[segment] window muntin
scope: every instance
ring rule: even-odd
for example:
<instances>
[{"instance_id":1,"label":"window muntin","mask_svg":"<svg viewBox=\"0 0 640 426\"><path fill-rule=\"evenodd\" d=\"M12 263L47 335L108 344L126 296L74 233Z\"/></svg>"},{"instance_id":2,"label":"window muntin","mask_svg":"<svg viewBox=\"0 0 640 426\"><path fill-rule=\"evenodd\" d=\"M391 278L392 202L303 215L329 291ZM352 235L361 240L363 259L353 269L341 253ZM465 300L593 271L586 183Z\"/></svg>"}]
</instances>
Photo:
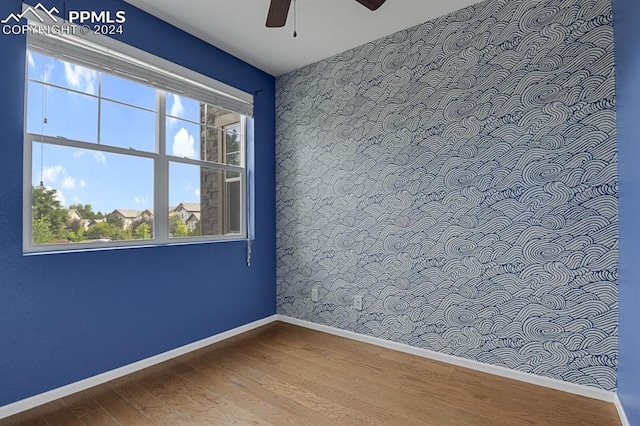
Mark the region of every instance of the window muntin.
<instances>
[{"instance_id":1,"label":"window muntin","mask_svg":"<svg viewBox=\"0 0 640 426\"><path fill-rule=\"evenodd\" d=\"M33 205L24 220L30 234L25 237L25 250L33 252L104 247L157 244L237 238L246 235L244 198L246 180L244 166L244 116L211 105L155 89L136 82L95 71L29 51L28 60L27 109L25 155L29 155L32 174L29 184L31 191L56 189L55 197L67 211L66 237L57 232L55 238L49 241L33 237L34 231L42 231L42 222L33 224ZM121 224L119 233L97 221L89 222L69 206L85 207L88 203L94 208L90 215L110 216L110 224ZM181 220L189 232L172 233L172 209L181 205L190 204L190 215ZM233 164L228 164L226 152L227 137L222 126L234 125L235 148L240 147L240 153L233 151ZM191 178L192 196L180 198L178 181ZM79 164L83 164L90 178L72 176L72 171ZM58 170L60 181L48 181L51 170ZM86 77L81 83L73 80L73 72ZM165 220L157 221L157 214L168 213ZM76 232L82 224L85 238ZM203 206L203 211L197 212L196 206ZM102 169L108 164L112 168L107 171ZM96 230L103 227L101 235Z\"/></svg>"}]
</instances>

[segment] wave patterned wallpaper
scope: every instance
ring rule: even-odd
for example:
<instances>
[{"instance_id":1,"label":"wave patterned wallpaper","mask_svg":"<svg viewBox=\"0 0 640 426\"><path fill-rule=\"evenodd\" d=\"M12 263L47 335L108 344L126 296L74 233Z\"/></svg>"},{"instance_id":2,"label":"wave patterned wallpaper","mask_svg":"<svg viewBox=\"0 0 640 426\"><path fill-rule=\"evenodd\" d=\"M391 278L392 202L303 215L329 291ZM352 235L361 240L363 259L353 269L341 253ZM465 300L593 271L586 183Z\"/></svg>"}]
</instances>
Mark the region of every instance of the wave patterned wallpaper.
<instances>
[{"instance_id":1,"label":"wave patterned wallpaper","mask_svg":"<svg viewBox=\"0 0 640 426\"><path fill-rule=\"evenodd\" d=\"M612 17L610 0L490 0L354 49L280 77L277 81L277 155L278 311L282 314L461 357L609 390L615 389L617 356L617 194ZM364 310L353 309L353 294L364 295ZM319 288L320 302L311 302L311 288Z\"/></svg>"}]
</instances>

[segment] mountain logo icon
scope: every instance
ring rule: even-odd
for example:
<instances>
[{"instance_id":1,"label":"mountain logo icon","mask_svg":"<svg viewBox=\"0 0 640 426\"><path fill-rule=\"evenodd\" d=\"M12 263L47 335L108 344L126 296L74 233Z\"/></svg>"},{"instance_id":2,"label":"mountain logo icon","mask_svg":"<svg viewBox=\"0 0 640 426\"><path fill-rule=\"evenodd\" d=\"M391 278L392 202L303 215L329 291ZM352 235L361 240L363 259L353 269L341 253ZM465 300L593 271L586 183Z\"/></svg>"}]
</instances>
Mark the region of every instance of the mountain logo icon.
<instances>
[{"instance_id":1,"label":"mountain logo icon","mask_svg":"<svg viewBox=\"0 0 640 426\"><path fill-rule=\"evenodd\" d=\"M45 7L39 2L35 7L28 6L22 13L18 14L12 13L6 18L0 21L1 24L6 24L12 20L18 23L22 19L25 17L34 17L38 19L42 24L46 21L43 17L45 15L55 22L57 22L57 19L54 13L56 14L60 11L55 7L51 8L50 10Z\"/></svg>"}]
</instances>

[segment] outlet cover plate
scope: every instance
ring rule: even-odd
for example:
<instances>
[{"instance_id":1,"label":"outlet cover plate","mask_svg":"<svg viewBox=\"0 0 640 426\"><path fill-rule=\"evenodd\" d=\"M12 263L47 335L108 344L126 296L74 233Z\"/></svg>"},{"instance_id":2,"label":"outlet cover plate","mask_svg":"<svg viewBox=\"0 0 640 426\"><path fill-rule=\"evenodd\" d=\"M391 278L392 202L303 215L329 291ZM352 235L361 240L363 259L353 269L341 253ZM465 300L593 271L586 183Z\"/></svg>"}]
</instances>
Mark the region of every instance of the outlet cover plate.
<instances>
[{"instance_id":1,"label":"outlet cover plate","mask_svg":"<svg viewBox=\"0 0 640 426\"><path fill-rule=\"evenodd\" d=\"M363 296L361 295L354 295L353 302L354 308L357 310L362 310L363 308Z\"/></svg>"}]
</instances>

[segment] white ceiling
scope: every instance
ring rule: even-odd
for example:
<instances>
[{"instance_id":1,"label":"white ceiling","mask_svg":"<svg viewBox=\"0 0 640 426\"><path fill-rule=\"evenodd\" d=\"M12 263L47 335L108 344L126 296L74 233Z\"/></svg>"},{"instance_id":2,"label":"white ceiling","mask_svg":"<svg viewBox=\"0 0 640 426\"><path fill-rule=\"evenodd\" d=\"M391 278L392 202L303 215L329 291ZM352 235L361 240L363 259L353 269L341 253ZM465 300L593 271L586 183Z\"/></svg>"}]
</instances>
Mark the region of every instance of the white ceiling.
<instances>
[{"instance_id":1,"label":"white ceiling","mask_svg":"<svg viewBox=\"0 0 640 426\"><path fill-rule=\"evenodd\" d=\"M285 28L266 28L265 23L270 0L124 0L129 3L152 14L201 39L273 75L278 76L293 70L398 31L479 2L478 0L389 0L374 13L353 0L297 0L297 38L293 38L293 2Z\"/></svg>"}]
</instances>

